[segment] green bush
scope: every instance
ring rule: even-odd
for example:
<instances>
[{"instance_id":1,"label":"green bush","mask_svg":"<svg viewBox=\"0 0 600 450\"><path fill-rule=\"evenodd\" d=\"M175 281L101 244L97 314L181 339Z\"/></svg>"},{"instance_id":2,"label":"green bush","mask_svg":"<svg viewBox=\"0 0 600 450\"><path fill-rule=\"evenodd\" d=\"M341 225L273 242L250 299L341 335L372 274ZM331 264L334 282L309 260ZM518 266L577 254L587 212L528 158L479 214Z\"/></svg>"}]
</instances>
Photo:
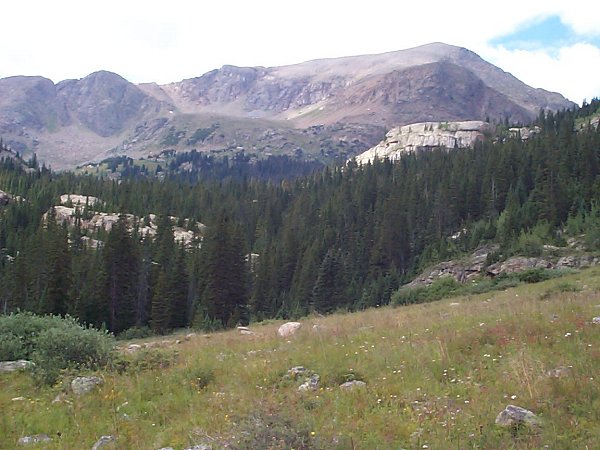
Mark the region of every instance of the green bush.
<instances>
[{"instance_id":1,"label":"green bush","mask_svg":"<svg viewBox=\"0 0 600 450\"><path fill-rule=\"evenodd\" d=\"M433 283L429 287L422 286L411 288L402 288L393 293L392 296L391 301L393 305L401 305L433 301L437 300L457 294L461 288L461 284L456 281L453 277L443 277Z\"/></svg>"},{"instance_id":2,"label":"green bush","mask_svg":"<svg viewBox=\"0 0 600 450\"><path fill-rule=\"evenodd\" d=\"M9 361L21 359L25 359L25 350L22 342L20 338L11 333L2 333L0 336L0 361Z\"/></svg>"},{"instance_id":3,"label":"green bush","mask_svg":"<svg viewBox=\"0 0 600 450\"><path fill-rule=\"evenodd\" d=\"M13 359L30 359L34 364L33 374L37 381L46 384L53 384L58 380L61 371L67 369L98 369L110 363L114 353L113 347L114 341L112 336L107 333L80 325L73 317L47 316L39 316L29 313L15 313L10 315L0 317L0 355L9 356Z\"/></svg>"},{"instance_id":4,"label":"green bush","mask_svg":"<svg viewBox=\"0 0 600 450\"><path fill-rule=\"evenodd\" d=\"M547 280L553 277L551 273L548 269L535 268L535 269L526 270L522 272L516 273L516 277L517 277L519 281L527 283L535 283Z\"/></svg>"},{"instance_id":5,"label":"green bush","mask_svg":"<svg viewBox=\"0 0 600 450\"><path fill-rule=\"evenodd\" d=\"M50 385L57 381L61 370L68 369L99 369L109 364L113 350L113 344L112 339L108 339L108 335L93 329L84 328L73 321L63 327L52 328L39 333L36 346L31 358L35 365L34 374L39 381Z\"/></svg>"},{"instance_id":6,"label":"green bush","mask_svg":"<svg viewBox=\"0 0 600 450\"><path fill-rule=\"evenodd\" d=\"M38 316L28 312L19 312L8 315L0 316L0 336L11 335L18 338L21 344L21 350L18 355L14 355L16 359L29 359L35 347L38 336L42 331L52 328L63 326L63 319L58 316ZM5 342L3 338L0 342L0 354L5 347Z\"/></svg>"}]
</instances>

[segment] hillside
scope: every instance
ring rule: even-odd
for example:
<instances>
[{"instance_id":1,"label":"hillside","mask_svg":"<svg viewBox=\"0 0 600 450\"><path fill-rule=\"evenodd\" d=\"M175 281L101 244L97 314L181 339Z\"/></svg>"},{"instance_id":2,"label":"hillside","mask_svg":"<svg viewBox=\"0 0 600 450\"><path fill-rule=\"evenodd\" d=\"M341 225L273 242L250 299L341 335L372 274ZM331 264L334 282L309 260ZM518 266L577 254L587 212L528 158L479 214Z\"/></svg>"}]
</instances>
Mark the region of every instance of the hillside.
<instances>
[{"instance_id":1,"label":"hillside","mask_svg":"<svg viewBox=\"0 0 600 450\"><path fill-rule=\"evenodd\" d=\"M600 441L600 387L598 383L600 327L596 322L600 272L597 268L537 284L527 285L492 294L475 295L398 308L384 307L358 313L304 318L299 332L285 340L276 335L280 322L258 324L247 329L209 334L172 335L161 340L120 342L122 356L116 370L97 371L104 383L88 394L75 395L69 386L77 372L64 374L63 382L51 387L36 388L26 373L0 374L0 406L4 412L0 427L0 448L15 448L20 437L46 435L45 449L90 448L103 436L110 436L108 448L131 449L199 449L303 449L478 448L482 449L597 448ZM494 423L508 404L523 407L535 414L535 425L501 426ZM346 390L340 386L351 379L366 383ZM315 389L298 389L310 375Z\"/></svg>"},{"instance_id":2,"label":"hillside","mask_svg":"<svg viewBox=\"0 0 600 450\"><path fill-rule=\"evenodd\" d=\"M435 279L434 272L450 274L460 283L470 285L471 280L494 285L512 266L549 269L598 264L600 246L599 169L600 130L593 123L599 102L595 99L589 107L541 115L530 130L503 128L502 133L479 139L487 124L478 132L470 121L460 129L452 123L425 123L397 136L396 144L430 147L430 151L411 151L396 162L379 158L371 164L358 164L352 160L343 166L318 168L281 156L254 162L248 155L229 159L210 158L198 152L168 157L169 161L113 159L100 166L88 167L90 174L56 173L31 161L26 169L11 159L0 162L0 189L7 194L0 212L0 284L4 311L26 311L73 315L82 321L118 334L141 328L161 334L183 326L212 329L276 318L294 319L314 312L325 314L341 309L358 310L394 302L399 288L416 278ZM102 199L102 207L58 206L63 194ZM471 139L474 147L456 149ZM393 145L394 132L384 146ZM429 143L427 136L440 138Z\"/></svg>"},{"instance_id":3,"label":"hillside","mask_svg":"<svg viewBox=\"0 0 600 450\"><path fill-rule=\"evenodd\" d=\"M312 61L289 66L267 68L224 66L198 77L164 85L150 83L136 86L114 73L100 71L78 80L65 80L55 85L44 77L15 77L0 79L0 135L13 150L28 154L36 151L39 158L56 168L65 168L118 155L138 157L167 150L189 151L193 149L230 154L241 149L259 155L282 154L305 158L346 158L362 152L376 144L387 129L404 124L427 121L489 120L497 122L527 123L536 117L540 110L560 110L574 105L561 95L530 87L466 49L435 43L411 49L377 55L368 55Z\"/></svg>"}]
</instances>

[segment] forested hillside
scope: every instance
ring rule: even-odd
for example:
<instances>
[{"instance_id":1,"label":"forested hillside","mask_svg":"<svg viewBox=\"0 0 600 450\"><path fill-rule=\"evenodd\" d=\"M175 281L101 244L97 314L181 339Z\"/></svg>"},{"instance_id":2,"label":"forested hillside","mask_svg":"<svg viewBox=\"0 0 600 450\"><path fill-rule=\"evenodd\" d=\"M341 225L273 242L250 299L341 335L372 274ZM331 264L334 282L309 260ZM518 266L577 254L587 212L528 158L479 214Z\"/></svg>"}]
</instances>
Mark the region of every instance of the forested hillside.
<instances>
[{"instance_id":1,"label":"forested hillside","mask_svg":"<svg viewBox=\"0 0 600 450\"><path fill-rule=\"evenodd\" d=\"M0 225L1 271L0 301L4 312L23 309L41 313L72 314L84 322L118 333L135 326L148 326L158 333L190 325L213 328L273 317L298 317L314 310L323 314L338 309L357 309L388 303L393 292L423 267L493 241L501 244L498 259L528 248L523 243L555 243L565 239L566 233L587 234L587 247L600 249L600 208L595 202L600 198L600 130L589 123L589 115L597 111L600 103L596 100L580 109L540 115L537 123L542 132L526 140L499 135L470 149L442 150L407 155L398 162L378 161L360 167L354 162L293 179L280 176L265 180L260 171L205 177L202 171L188 172L167 171L161 179L132 174L117 182L94 176L51 172L32 161L28 170L9 159L0 166L0 189L11 195L2 207ZM52 212L61 193L92 195L102 200L104 211L159 216L156 236L151 239L120 220L109 230L90 231L61 225ZM207 224L207 231L188 247L175 241L171 217ZM84 234L105 243L97 249L85 244ZM81 207L81 216L91 213L93 206ZM198 156L180 157L181 162L193 162ZM296 167L295 174L308 173Z\"/></svg>"}]
</instances>

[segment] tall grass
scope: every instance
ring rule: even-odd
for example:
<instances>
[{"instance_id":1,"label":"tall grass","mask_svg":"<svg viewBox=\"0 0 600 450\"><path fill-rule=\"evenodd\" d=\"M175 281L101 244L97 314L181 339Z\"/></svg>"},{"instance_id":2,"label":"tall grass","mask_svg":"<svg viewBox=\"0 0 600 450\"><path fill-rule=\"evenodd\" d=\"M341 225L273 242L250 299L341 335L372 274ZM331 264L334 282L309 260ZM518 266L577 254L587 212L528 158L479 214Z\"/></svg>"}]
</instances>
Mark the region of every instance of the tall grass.
<instances>
[{"instance_id":1,"label":"tall grass","mask_svg":"<svg viewBox=\"0 0 600 450\"><path fill-rule=\"evenodd\" d=\"M51 402L64 385L37 389L26 373L0 375L0 448L14 448L20 436L45 433L54 439L45 449L90 448L100 435L112 434L118 437L118 449L157 449L168 445L179 450L198 443L212 444L213 448L382 449L429 449L600 448L600 327L590 321L600 314L600 268L493 293L473 294L435 302L374 309L359 313L306 318L300 331L288 341L277 338L277 322L253 326L254 336L231 331L196 337L148 356L122 356L135 362L123 365L121 371L101 371L106 382L99 390L78 398L68 393L63 402ZM520 405L536 413L544 421L540 430L503 430L494 425L495 416L508 404ZM300 381L285 376L290 368L301 365L322 377L317 391L298 392ZM365 389L340 391L339 384L351 378L367 382ZM564 377L549 376L550 371L564 367Z\"/></svg>"}]
</instances>

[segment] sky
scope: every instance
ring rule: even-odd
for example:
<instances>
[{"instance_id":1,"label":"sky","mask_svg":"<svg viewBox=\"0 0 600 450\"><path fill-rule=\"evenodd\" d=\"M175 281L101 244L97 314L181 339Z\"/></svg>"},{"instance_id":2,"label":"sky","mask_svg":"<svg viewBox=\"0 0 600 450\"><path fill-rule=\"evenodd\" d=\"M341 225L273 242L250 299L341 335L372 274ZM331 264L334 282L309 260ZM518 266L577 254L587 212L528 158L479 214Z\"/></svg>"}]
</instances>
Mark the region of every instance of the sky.
<instances>
[{"instance_id":1,"label":"sky","mask_svg":"<svg viewBox=\"0 0 600 450\"><path fill-rule=\"evenodd\" d=\"M81 78L97 70L110 70L135 83L149 82L168 83L198 76L227 64L242 66L279 66L315 59L387 52L438 42L464 47L534 87L559 92L577 103L600 96L600 3L596 0L502 0L496 3L468 0L409 2L394 0L293 0L162 0L107 0L91 2L79 0L5 0L2 6L0 33L0 78L17 75L41 75L58 82L65 79Z\"/></svg>"}]
</instances>

